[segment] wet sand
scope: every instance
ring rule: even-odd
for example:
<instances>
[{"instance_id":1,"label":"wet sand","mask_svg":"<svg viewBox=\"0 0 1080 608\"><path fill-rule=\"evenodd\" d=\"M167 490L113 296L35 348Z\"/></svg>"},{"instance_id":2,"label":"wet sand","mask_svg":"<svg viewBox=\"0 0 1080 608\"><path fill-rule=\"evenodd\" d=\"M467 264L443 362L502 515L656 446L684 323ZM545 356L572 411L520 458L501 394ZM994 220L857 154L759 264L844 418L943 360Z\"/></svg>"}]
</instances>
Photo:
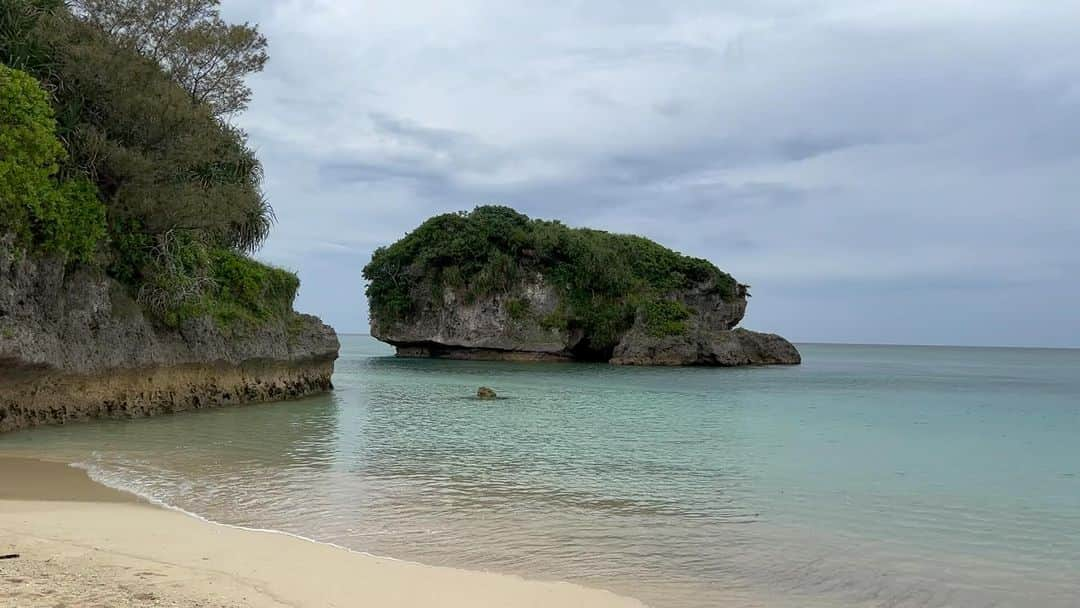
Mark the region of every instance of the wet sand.
<instances>
[{"instance_id":1,"label":"wet sand","mask_svg":"<svg viewBox=\"0 0 1080 608\"><path fill-rule=\"evenodd\" d=\"M529 581L517 577L419 565L366 555L277 533L254 531L212 524L184 514L145 503L134 496L94 483L82 471L57 463L0 456L0 555L18 553L18 558L0 560L0 604L30 608L85 607L282 607L317 608L367 606L390 607L580 607L617 608L642 607L641 602L573 584Z\"/></svg>"}]
</instances>

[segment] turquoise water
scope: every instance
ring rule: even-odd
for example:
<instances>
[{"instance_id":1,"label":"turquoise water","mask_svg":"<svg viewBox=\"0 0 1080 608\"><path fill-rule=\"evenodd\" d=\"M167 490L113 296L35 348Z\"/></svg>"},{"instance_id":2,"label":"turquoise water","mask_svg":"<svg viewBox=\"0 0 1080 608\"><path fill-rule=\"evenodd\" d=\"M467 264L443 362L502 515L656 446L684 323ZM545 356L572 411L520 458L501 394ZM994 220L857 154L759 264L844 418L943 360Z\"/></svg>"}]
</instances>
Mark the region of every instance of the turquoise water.
<instances>
[{"instance_id":1,"label":"turquoise water","mask_svg":"<svg viewBox=\"0 0 1080 608\"><path fill-rule=\"evenodd\" d=\"M740 606L1079 606L1080 602L1080 351L1055 350L803 345L804 366L788 368L716 369L619 368L601 364L503 363L393 359L388 348L367 337L345 336L333 394L287 403L224 409L133 421L109 421L34 430L0 437L0 452L49 454L82 463L97 478L222 522L283 530L369 552L426 563L522 574L533 578L569 580L633 595L657 607ZM493 386L503 398L491 403L471 398L479 384Z\"/></svg>"}]
</instances>

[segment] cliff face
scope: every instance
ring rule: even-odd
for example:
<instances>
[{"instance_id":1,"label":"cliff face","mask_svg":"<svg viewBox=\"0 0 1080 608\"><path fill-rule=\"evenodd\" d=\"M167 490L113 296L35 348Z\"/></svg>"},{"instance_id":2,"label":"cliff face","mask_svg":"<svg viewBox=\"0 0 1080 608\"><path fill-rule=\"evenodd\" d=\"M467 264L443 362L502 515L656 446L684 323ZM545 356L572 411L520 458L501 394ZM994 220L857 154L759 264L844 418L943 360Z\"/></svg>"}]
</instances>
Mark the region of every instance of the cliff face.
<instances>
[{"instance_id":1,"label":"cliff face","mask_svg":"<svg viewBox=\"0 0 1080 608\"><path fill-rule=\"evenodd\" d=\"M443 290L441 298L436 297L421 283L415 283L410 292L412 300L417 303L418 314L408 319L381 318L375 310L371 315L371 336L398 347L398 354L404 356L442 356L460 358L484 358L545 359L570 358L574 344L569 332L545 328L540 321L555 312L561 302L558 292L539 275L525 279L515 290L470 300L465 295L453 290ZM515 307L512 301L530 312L526 315L512 313Z\"/></svg>"},{"instance_id":2,"label":"cliff face","mask_svg":"<svg viewBox=\"0 0 1080 608\"><path fill-rule=\"evenodd\" d=\"M801 363L797 348L780 336L735 329L745 313L747 302L745 292L727 300L706 283L668 294L668 300L681 303L688 313L679 332L658 332L651 328L644 312L639 311L630 327L622 334L611 352L593 352L582 347L588 337L583 329L572 327L552 327L544 321L566 306L560 291L537 272L508 290L470 301L457 291L444 290L441 298L432 297L430 289L418 282L410 292L417 311L410 319L382 319L373 309L371 319L371 332L374 337L395 346L399 356L465 359L534 360L602 360L621 365L702 365L729 366Z\"/></svg>"},{"instance_id":3,"label":"cliff face","mask_svg":"<svg viewBox=\"0 0 1080 608\"><path fill-rule=\"evenodd\" d=\"M80 269L69 273L58 260L29 256L0 238L0 432L36 425L102 416L129 417L221 405L283 399L328 390L338 347L336 333L314 316L302 315L230 331L205 318L191 321L174 330L155 325L119 284L98 272Z\"/></svg>"}]
</instances>

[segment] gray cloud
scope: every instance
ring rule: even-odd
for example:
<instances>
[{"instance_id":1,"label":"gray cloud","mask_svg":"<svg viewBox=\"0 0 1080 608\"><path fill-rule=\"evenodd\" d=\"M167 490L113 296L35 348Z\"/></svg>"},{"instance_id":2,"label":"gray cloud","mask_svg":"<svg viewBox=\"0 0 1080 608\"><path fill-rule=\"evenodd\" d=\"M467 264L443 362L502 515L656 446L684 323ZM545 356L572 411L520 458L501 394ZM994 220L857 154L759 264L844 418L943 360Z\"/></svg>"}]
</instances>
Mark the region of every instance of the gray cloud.
<instances>
[{"instance_id":1,"label":"gray cloud","mask_svg":"<svg viewBox=\"0 0 1080 608\"><path fill-rule=\"evenodd\" d=\"M391 163L375 164L359 162L351 163L337 163L331 162L319 166L320 176L330 182L336 182L340 184L359 183L373 183L402 180L412 182L414 187L421 188L430 192L437 192L446 187L446 179L440 174L403 163L395 164Z\"/></svg>"},{"instance_id":2,"label":"gray cloud","mask_svg":"<svg viewBox=\"0 0 1080 608\"><path fill-rule=\"evenodd\" d=\"M373 113L369 116L376 130L381 133L401 138L428 148L438 150L442 149L455 148L468 143L469 139L465 134L446 129L440 129L425 127L401 118L381 113Z\"/></svg>"},{"instance_id":3,"label":"gray cloud","mask_svg":"<svg viewBox=\"0 0 1080 608\"><path fill-rule=\"evenodd\" d=\"M374 247L391 242L432 214L498 201L533 215L623 232L642 233L690 254L709 258L755 287L747 324L805 340L1080 345L1079 289L1073 280L1080 261L1074 242L1080 219L1080 41L1071 32L1080 18L1080 2L1031 3L1020 0L898 0L595 2L574 5L402 0L391 3L225 0L223 9L234 18L257 21L272 42L268 71L252 80L257 98L241 120L267 166L267 189L281 222L261 256L299 270L304 284L299 303L348 331L367 327L359 271Z\"/></svg>"}]
</instances>

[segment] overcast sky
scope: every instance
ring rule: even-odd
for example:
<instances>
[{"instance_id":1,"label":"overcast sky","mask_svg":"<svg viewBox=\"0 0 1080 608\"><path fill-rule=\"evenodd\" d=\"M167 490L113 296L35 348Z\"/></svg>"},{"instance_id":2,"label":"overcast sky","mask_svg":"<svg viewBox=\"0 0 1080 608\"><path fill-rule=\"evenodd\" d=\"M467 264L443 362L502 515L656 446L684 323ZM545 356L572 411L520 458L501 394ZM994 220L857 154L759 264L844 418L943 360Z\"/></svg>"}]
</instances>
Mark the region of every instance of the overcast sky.
<instances>
[{"instance_id":1,"label":"overcast sky","mask_svg":"<svg viewBox=\"0 0 1080 608\"><path fill-rule=\"evenodd\" d=\"M1080 346L1080 1L910 0L761 0L516 2L468 0L222 0L227 18L257 22L270 41L271 62L252 82L256 99L240 119L267 168L266 189L280 221L259 257L298 271L303 283L297 305L346 332L368 331L361 270L375 247L393 242L431 215L494 202L573 225L641 234L685 253L707 258L754 288L745 327L780 332L795 341Z\"/></svg>"}]
</instances>

